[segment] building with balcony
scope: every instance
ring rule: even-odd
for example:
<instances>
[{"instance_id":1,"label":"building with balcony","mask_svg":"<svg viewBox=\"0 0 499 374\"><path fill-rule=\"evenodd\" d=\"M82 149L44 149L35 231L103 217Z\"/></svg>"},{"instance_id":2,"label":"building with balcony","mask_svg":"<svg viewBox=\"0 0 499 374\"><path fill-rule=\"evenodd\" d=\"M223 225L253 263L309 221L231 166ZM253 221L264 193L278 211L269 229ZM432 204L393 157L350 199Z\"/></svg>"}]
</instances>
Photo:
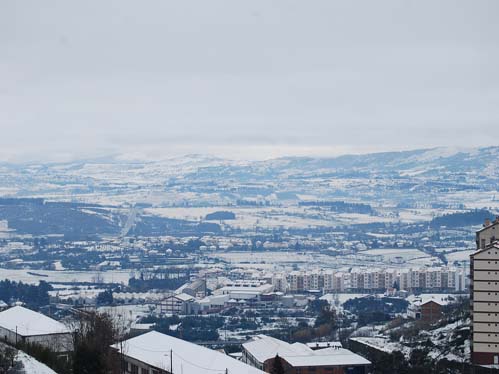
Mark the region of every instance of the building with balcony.
<instances>
[{"instance_id":1,"label":"building with balcony","mask_svg":"<svg viewBox=\"0 0 499 374\"><path fill-rule=\"evenodd\" d=\"M470 256L470 275L471 279L470 290L472 327L471 356L473 363L479 365L499 365L499 243L496 239L499 235L494 234L499 230L499 222L497 219L493 223L486 221L483 229L479 230L476 235L477 251Z\"/></svg>"}]
</instances>

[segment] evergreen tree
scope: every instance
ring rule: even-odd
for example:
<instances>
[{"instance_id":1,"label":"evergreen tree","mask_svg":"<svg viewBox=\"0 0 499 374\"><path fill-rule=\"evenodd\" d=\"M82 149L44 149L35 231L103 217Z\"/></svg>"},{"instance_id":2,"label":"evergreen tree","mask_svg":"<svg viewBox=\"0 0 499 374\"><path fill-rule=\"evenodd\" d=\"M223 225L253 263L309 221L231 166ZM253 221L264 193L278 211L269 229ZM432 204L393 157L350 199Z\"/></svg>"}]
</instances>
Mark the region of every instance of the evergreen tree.
<instances>
[{"instance_id":1,"label":"evergreen tree","mask_svg":"<svg viewBox=\"0 0 499 374\"><path fill-rule=\"evenodd\" d=\"M73 343L74 347L73 356L73 374L106 374L112 371L116 367L116 363L113 359L110 346L117 340L117 330L110 316L93 312L81 313L75 327L74 339Z\"/></svg>"}]
</instances>

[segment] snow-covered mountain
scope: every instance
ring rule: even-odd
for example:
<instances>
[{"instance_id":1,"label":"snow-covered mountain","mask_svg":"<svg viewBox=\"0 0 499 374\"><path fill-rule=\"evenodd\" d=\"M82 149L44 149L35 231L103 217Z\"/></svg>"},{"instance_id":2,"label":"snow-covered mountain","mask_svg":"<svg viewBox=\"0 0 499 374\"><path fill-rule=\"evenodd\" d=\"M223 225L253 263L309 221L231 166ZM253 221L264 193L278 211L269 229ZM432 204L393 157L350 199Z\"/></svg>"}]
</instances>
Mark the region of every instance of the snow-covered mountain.
<instances>
[{"instance_id":1,"label":"snow-covered mountain","mask_svg":"<svg viewBox=\"0 0 499 374\"><path fill-rule=\"evenodd\" d=\"M363 198L382 188L400 192L445 192L471 189L476 190L493 191L499 180L499 147L460 149L440 148L343 156L327 158L303 157L289 157L259 161L231 160L202 155L190 155L153 161L144 161L125 155L63 163L0 164L0 196L41 196L52 199L71 199L91 201L112 197L115 202L138 201L155 202L159 193L162 201L174 198L199 200L201 194L204 201L217 203L257 196L264 198L277 193L276 197L310 194L319 199L331 198L331 188L337 192L344 189L346 194L352 196L355 191Z\"/></svg>"}]
</instances>

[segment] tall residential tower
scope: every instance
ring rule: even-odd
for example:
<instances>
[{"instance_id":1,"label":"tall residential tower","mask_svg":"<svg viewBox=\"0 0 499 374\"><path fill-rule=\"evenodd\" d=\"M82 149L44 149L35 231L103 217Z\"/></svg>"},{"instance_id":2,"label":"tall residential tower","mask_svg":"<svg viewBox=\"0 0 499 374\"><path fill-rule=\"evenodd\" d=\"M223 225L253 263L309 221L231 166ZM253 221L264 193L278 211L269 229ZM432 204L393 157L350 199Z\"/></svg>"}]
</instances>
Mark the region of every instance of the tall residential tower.
<instances>
[{"instance_id":1,"label":"tall residential tower","mask_svg":"<svg viewBox=\"0 0 499 374\"><path fill-rule=\"evenodd\" d=\"M471 255L470 268L471 285L470 286L470 295L472 326L471 358L473 363L479 365L499 365L499 217L494 221L486 220L483 228L476 233L476 237L477 251Z\"/></svg>"}]
</instances>

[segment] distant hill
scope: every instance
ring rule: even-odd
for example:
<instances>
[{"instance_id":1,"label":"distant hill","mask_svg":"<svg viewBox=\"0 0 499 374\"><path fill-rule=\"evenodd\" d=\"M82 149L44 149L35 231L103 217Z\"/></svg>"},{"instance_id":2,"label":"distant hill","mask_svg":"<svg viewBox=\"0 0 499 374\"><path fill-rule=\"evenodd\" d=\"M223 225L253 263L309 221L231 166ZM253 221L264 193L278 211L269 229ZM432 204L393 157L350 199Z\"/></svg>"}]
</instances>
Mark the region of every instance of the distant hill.
<instances>
[{"instance_id":1,"label":"distant hill","mask_svg":"<svg viewBox=\"0 0 499 374\"><path fill-rule=\"evenodd\" d=\"M259 206L274 205L278 202L295 203L310 201L343 201L347 204L362 203L377 209L378 202L389 203L399 207L412 208L424 204L432 208L449 208L450 204L461 204L466 208L468 201L456 201L456 195L447 200L445 195L466 192L466 198L474 202L473 192L490 192L490 203L482 197L483 207L494 206L499 196L494 196L499 180L499 146L479 148L439 148L328 157L288 157L259 161L232 160L199 155L191 155L160 160L129 160L126 156L120 156L61 163L0 164L0 191L4 191L5 197L48 197L54 200L96 201L105 204L121 204L130 202L130 196L140 196L140 203L158 206ZM336 205L335 209L339 212L356 211L361 208L367 214L368 206Z\"/></svg>"},{"instance_id":2,"label":"distant hill","mask_svg":"<svg viewBox=\"0 0 499 374\"><path fill-rule=\"evenodd\" d=\"M7 220L10 228L21 234L43 235L54 234L60 234L69 239L83 239L95 236L101 234L117 234L120 228L121 216L96 205L61 202L48 202L41 199L0 199L0 220Z\"/></svg>"}]
</instances>

